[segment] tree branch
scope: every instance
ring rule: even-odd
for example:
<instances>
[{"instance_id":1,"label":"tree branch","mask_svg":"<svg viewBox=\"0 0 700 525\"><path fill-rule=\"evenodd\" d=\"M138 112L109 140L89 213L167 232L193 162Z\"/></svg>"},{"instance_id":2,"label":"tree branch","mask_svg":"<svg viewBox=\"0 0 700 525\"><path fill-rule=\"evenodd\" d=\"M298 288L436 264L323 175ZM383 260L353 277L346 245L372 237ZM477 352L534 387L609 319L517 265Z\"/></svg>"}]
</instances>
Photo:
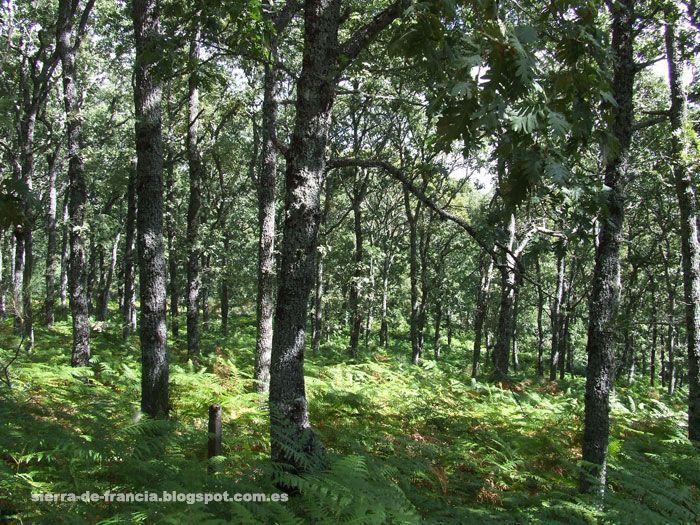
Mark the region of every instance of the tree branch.
<instances>
[{"instance_id":1,"label":"tree branch","mask_svg":"<svg viewBox=\"0 0 700 525\"><path fill-rule=\"evenodd\" d=\"M339 74L351 64L357 57L378 35L407 9L411 2L410 0L396 0L381 12L374 16L372 20L362 27L358 28L340 47L339 60Z\"/></svg>"}]
</instances>

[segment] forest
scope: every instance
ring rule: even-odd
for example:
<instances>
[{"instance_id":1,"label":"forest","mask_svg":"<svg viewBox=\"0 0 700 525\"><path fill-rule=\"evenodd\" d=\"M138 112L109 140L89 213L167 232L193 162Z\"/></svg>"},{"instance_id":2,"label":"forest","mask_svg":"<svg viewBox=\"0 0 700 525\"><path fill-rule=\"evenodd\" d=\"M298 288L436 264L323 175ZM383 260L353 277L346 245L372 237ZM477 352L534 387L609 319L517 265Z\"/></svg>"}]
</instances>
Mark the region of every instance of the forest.
<instances>
[{"instance_id":1,"label":"forest","mask_svg":"<svg viewBox=\"0 0 700 525\"><path fill-rule=\"evenodd\" d=\"M353 0L0 0L0 523L383 524L435 523L656 524L700 523L700 206L696 191L700 176L700 6L696 0L371 0L364 6Z\"/></svg>"}]
</instances>

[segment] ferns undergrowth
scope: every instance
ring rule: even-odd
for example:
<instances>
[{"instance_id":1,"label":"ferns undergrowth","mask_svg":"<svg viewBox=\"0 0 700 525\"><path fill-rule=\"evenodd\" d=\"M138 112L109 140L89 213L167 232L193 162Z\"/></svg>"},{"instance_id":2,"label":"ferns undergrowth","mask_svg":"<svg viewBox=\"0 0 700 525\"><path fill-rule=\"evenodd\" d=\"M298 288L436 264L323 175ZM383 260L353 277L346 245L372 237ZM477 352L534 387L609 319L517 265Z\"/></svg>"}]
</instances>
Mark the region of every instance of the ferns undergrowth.
<instances>
[{"instance_id":1,"label":"ferns undergrowth","mask_svg":"<svg viewBox=\"0 0 700 525\"><path fill-rule=\"evenodd\" d=\"M70 327L66 321L38 332L32 354L23 353L10 369L13 387L0 386L0 522L45 523L528 523L691 523L700 520L700 459L685 436L683 391L672 397L641 382L616 390L612 404L613 436L610 447L609 493L602 507L575 492L583 406L583 378L577 377L553 384L517 377L508 389L468 379L467 340L456 339L442 361L413 366L408 363L409 344L397 339L386 353L370 346L357 362L347 362L344 337L330 338L319 356L307 356L307 386L312 422L330 454L328 469L301 477L273 471L269 462L268 418L264 399L252 391L254 320L239 316L229 338L219 338L213 329L205 340L206 355L197 366L186 360L183 340L171 341L171 376L172 420L166 423L139 419L139 354L137 337L123 344L115 326L94 335L91 367L77 370L69 367ZM277 492L272 475L300 492L286 503L32 503L32 492L224 492ZM224 455L217 464L217 475L206 474L207 406L217 401L224 409ZM12 356L16 343L8 320L0 333L0 363Z\"/></svg>"}]
</instances>

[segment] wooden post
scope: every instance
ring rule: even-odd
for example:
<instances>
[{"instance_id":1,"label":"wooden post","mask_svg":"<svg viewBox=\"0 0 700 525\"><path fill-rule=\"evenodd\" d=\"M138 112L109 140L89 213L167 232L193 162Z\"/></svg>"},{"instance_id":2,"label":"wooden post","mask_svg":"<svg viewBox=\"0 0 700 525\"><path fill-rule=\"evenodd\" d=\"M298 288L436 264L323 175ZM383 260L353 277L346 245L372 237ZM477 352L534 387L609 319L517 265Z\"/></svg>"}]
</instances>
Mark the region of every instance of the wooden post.
<instances>
[{"instance_id":1,"label":"wooden post","mask_svg":"<svg viewBox=\"0 0 700 525\"><path fill-rule=\"evenodd\" d=\"M221 405L217 404L213 404L209 408L208 435L208 459L210 460L215 456L221 456L221 433L222 429L221 416ZM211 473L215 472L215 467L210 463L207 470Z\"/></svg>"}]
</instances>

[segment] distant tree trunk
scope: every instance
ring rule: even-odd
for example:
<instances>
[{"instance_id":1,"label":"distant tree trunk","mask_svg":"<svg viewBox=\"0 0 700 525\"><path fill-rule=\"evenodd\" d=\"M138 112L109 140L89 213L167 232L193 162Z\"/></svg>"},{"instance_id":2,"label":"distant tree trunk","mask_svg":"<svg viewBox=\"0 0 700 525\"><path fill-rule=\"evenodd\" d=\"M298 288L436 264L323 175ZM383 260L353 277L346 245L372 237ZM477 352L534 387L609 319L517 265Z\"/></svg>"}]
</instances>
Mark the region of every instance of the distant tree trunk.
<instances>
[{"instance_id":1,"label":"distant tree trunk","mask_svg":"<svg viewBox=\"0 0 700 525\"><path fill-rule=\"evenodd\" d=\"M416 206L416 210L412 212L410 201L410 194L408 189L404 188L404 198L406 215L409 227L409 253L410 275L410 292L411 308L409 322L410 335L412 351L411 359L413 364L417 364L420 358L422 350L420 343L419 323L420 309L418 283L419 264L418 259L418 238L417 223L421 205L420 201Z\"/></svg>"},{"instance_id":2,"label":"distant tree trunk","mask_svg":"<svg viewBox=\"0 0 700 525\"><path fill-rule=\"evenodd\" d=\"M605 199L604 219L600 221L600 232L592 281L587 345L588 363L586 377L585 412L582 446L582 465L579 488L583 493L595 493L601 496L605 493L609 431L609 393L612 383L614 352L615 317L619 300L620 278L620 264L619 259L624 213L624 180L632 134L633 102L633 89L635 73L634 46L635 0L622 0L611 7L612 25L612 45L615 57L612 87L616 106L612 108L613 120L611 132L615 139L615 148L605 148L604 183L609 189Z\"/></svg>"},{"instance_id":3,"label":"distant tree trunk","mask_svg":"<svg viewBox=\"0 0 700 525\"><path fill-rule=\"evenodd\" d=\"M388 313L389 291L389 274L393 257L385 253L382 268L382 298L380 314L380 322L379 345L385 349L388 347Z\"/></svg>"},{"instance_id":4,"label":"distant tree trunk","mask_svg":"<svg viewBox=\"0 0 700 525\"><path fill-rule=\"evenodd\" d=\"M57 42L57 50L62 64L64 103L66 118L69 191L70 243L69 277L70 303L73 321L73 343L71 359L72 366L86 366L90 358L90 330L86 276L84 236L85 232L85 212L87 200L87 188L84 172L84 165L81 153L82 136L80 109L76 88L76 70L75 61L80 41L79 37L74 45L71 41L75 9L68 0L59 0L59 21L56 28ZM94 2L88 2L88 12Z\"/></svg>"},{"instance_id":5,"label":"distant tree trunk","mask_svg":"<svg viewBox=\"0 0 700 525\"><path fill-rule=\"evenodd\" d=\"M5 270L5 254L8 248L7 238L4 230L0 229L0 320L4 320L6 316L5 301L5 280L4 276Z\"/></svg>"},{"instance_id":6,"label":"distant tree trunk","mask_svg":"<svg viewBox=\"0 0 700 525\"><path fill-rule=\"evenodd\" d=\"M69 250L68 234L70 225L69 216L69 198L70 188L67 189L63 204L63 216L62 235L60 259L60 278L59 287L60 303L62 308L65 307L68 297L68 272Z\"/></svg>"},{"instance_id":7,"label":"distant tree trunk","mask_svg":"<svg viewBox=\"0 0 700 525\"><path fill-rule=\"evenodd\" d=\"M474 341L472 361L472 378L476 378L479 374L481 346L482 342L484 325L488 311L488 305L490 297L491 278L494 264L493 258L489 254L485 253L481 257L481 274L476 306L474 317Z\"/></svg>"},{"instance_id":8,"label":"distant tree trunk","mask_svg":"<svg viewBox=\"0 0 700 525\"><path fill-rule=\"evenodd\" d=\"M142 358L141 399L141 409L151 417L167 418L169 411L168 379L169 375L166 324L166 293L163 239L163 158L161 120L161 105L162 91L159 76L154 70L157 66L154 51L160 43L160 23L156 0L133 0L132 12L136 46L134 84L136 146L137 158L137 240L140 275L140 334Z\"/></svg>"},{"instance_id":9,"label":"distant tree trunk","mask_svg":"<svg viewBox=\"0 0 700 525\"><path fill-rule=\"evenodd\" d=\"M517 282L515 285L513 303L511 338L512 359L511 360L514 370L519 370L519 357L517 337L518 338L517 321L519 310L519 301L520 291Z\"/></svg>"},{"instance_id":10,"label":"distant tree trunk","mask_svg":"<svg viewBox=\"0 0 700 525\"><path fill-rule=\"evenodd\" d=\"M23 232L23 227L20 225L15 228L13 233L14 237L13 280L13 311L15 315L14 320L14 324L15 330L22 332L24 328L22 301L22 296L24 269L25 245L25 236Z\"/></svg>"},{"instance_id":11,"label":"distant tree trunk","mask_svg":"<svg viewBox=\"0 0 700 525\"><path fill-rule=\"evenodd\" d=\"M101 321L107 320L111 285L116 267L117 259L118 247L121 236L121 232L118 232L113 243L108 267L99 292L96 315L96 320Z\"/></svg>"},{"instance_id":12,"label":"distant tree trunk","mask_svg":"<svg viewBox=\"0 0 700 525\"><path fill-rule=\"evenodd\" d=\"M200 49L199 38L200 34L199 21L194 20L190 40L189 59L191 70L188 83L189 94L188 111L187 151L189 169L189 201L188 205L186 242L187 248L187 344L189 357L196 357L200 356L199 307L201 282L201 248L199 236L200 216L200 211L202 200L202 186L204 175L204 168L202 163L198 145L198 131L200 118L199 103L199 87L198 70L200 58ZM198 12L195 17L199 16Z\"/></svg>"},{"instance_id":13,"label":"distant tree trunk","mask_svg":"<svg viewBox=\"0 0 700 525\"><path fill-rule=\"evenodd\" d=\"M452 310L448 307L446 319L447 339L447 349L451 351L452 345L453 334L452 317Z\"/></svg>"},{"instance_id":14,"label":"distant tree trunk","mask_svg":"<svg viewBox=\"0 0 700 525\"><path fill-rule=\"evenodd\" d=\"M54 324L55 318L57 256L56 252L57 244L57 226L56 222L57 208L57 197L56 182L58 173L61 168L61 161L59 157L60 149L59 145L51 154L47 155L48 173L48 182L47 193L48 203L46 215L46 231L47 241L46 254L45 287L44 315L46 324L50 327Z\"/></svg>"},{"instance_id":15,"label":"distant tree trunk","mask_svg":"<svg viewBox=\"0 0 700 525\"><path fill-rule=\"evenodd\" d=\"M350 282L349 303L349 312L351 321L350 330L350 334L349 353L351 358L356 358L358 354L358 347L362 325L363 315L360 309L360 282L363 276L363 261L364 255L362 221L362 205L366 192L367 187L365 178L360 176L356 171L353 189L352 201L354 233L355 241L353 260L354 265L352 278Z\"/></svg>"},{"instance_id":16,"label":"distant tree trunk","mask_svg":"<svg viewBox=\"0 0 700 525\"><path fill-rule=\"evenodd\" d=\"M127 210L124 254L123 285L122 315L123 331L124 340L128 338L130 334L136 331L136 310L135 299L136 295L135 280L136 276L135 265L135 248L137 207L136 184L136 170L134 169L129 172L127 192Z\"/></svg>"},{"instance_id":17,"label":"distant tree trunk","mask_svg":"<svg viewBox=\"0 0 700 525\"><path fill-rule=\"evenodd\" d=\"M202 314L202 326L205 331L209 331L210 319L209 286L210 260L210 254L202 257L201 273L202 275L202 283L200 295Z\"/></svg>"},{"instance_id":18,"label":"distant tree trunk","mask_svg":"<svg viewBox=\"0 0 700 525\"><path fill-rule=\"evenodd\" d=\"M538 256L535 260L536 269L537 289L537 355L536 370L538 377L543 377L544 373L543 364L544 340L543 318L544 304L544 292L542 288L542 276L539 258Z\"/></svg>"},{"instance_id":19,"label":"distant tree trunk","mask_svg":"<svg viewBox=\"0 0 700 525\"><path fill-rule=\"evenodd\" d=\"M323 250L318 250L316 257L315 295L314 308L314 316L312 336L312 349L315 356L320 352L320 344L322 332L323 316L323 298L324 288L323 284L324 274L324 262L325 254Z\"/></svg>"},{"instance_id":20,"label":"distant tree trunk","mask_svg":"<svg viewBox=\"0 0 700 525\"><path fill-rule=\"evenodd\" d=\"M167 221L166 231L167 237L168 259L168 294L170 302L169 310L171 333L173 338L179 337L179 286L178 288L179 276L178 251L176 244L176 213L177 207L175 191L174 164L174 160L169 150L165 162L167 167L165 168L167 192L166 191Z\"/></svg>"},{"instance_id":21,"label":"distant tree trunk","mask_svg":"<svg viewBox=\"0 0 700 525\"><path fill-rule=\"evenodd\" d=\"M651 350L649 374L650 372L650 384L653 388L655 384L656 366L656 358L658 334L657 314L656 302L652 296L651 303L652 310L651 329L652 332L651 337L652 341ZM650 290L655 294L656 289L653 276L650 273Z\"/></svg>"},{"instance_id":22,"label":"distant tree trunk","mask_svg":"<svg viewBox=\"0 0 700 525\"><path fill-rule=\"evenodd\" d=\"M221 330L224 337L228 335L229 303L229 296L228 275L227 271L228 263L228 258L226 254L228 254L230 241L227 233L224 233L223 243L224 251L224 256L222 262L222 271L220 291L221 317Z\"/></svg>"},{"instance_id":23,"label":"distant tree trunk","mask_svg":"<svg viewBox=\"0 0 700 525\"><path fill-rule=\"evenodd\" d=\"M564 301L565 287L565 258L566 252L563 242L559 241L557 248L556 266L557 270L556 279L556 288L551 307L551 351L549 375L549 380L554 381L557 377L557 372L563 359L561 341L563 321L562 306Z\"/></svg>"},{"instance_id":24,"label":"distant tree trunk","mask_svg":"<svg viewBox=\"0 0 700 525\"><path fill-rule=\"evenodd\" d=\"M443 312L442 302L439 297L435 304L434 323L434 356L435 360L439 360L441 356L441 328ZM443 294L439 294L440 297Z\"/></svg>"},{"instance_id":25,"label":"distant tree trunk","mask_svg":"<svg viewBox=\"0 0 700 525\"><path fill-rule=\"evenodd\" d=\"M700 243L698 237L698 208L696 192L691 171L687 167L686 160L689 143L686 130L687 120L686 97L683 84L683 73L682 50L676 37L675 22L667 22L665 28L665 38L671 100L670 117L672 135L671 146L671 161L680 215L681 229L680 227L685 316L688 364L688 433L691 440L700 440ZM667 20L678 18L678 7L674 4L669 4Z\"/></svg>"}]
</instances>

